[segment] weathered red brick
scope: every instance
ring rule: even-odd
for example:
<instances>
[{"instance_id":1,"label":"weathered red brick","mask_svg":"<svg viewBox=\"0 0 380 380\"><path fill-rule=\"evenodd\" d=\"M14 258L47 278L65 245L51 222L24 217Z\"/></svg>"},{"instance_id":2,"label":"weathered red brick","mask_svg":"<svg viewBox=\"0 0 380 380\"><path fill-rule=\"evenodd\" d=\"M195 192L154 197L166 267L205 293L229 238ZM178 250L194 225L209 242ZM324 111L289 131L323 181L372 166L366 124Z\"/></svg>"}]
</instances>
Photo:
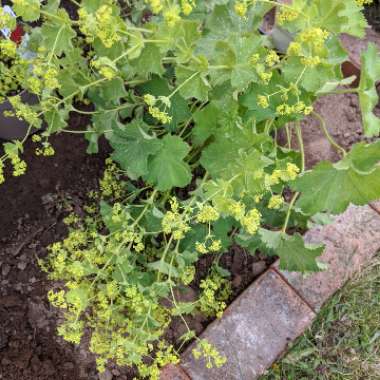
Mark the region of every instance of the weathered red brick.
<instances>
[{"instance_id":1,"label":"weathered red brick","mask_svg":"<svg viewBox=\"0 0 380 380\"><path fill-rule=\"evenodd\" d=\"M374 254L378 252L380 248L380 215L368 206L359 207L355 206L350 206L343 215L338 216L332 224L324 226L317 227L307 232L305 236L305 241L312 243L324 243L326 247L320 261L328 265L327 270L312 274L306 277L298 273L283 271L281 272L290 284L301 296L304 300L312 306L315 310L319 310L325 301L344 285L348 279L370 261ZM279 265L275 263L275 268Z\"/></svg>"},{"instance_id":2,"label":"weathered red brick","mask_svg":"<svg viewBox=\"0 0 380 380\"><path fill-rule=\"evenodd\" d=\"M269 270L255 282L239 297L229 307L222 318L213 322L205 331L201 337L206 339L216 347L222 355L227 356L227 363L221 368L206 369L204 360L195 360L191 352L195 345L190 346L183 356L182 364L193 380L236 380L246 379L253 380L258 378L286 349L288 345L308 327L315 316L314 312L302 300L286 283L280 275L274 270Z\"/></svg>"},{"instance_id":3,"label":"weathered red brick","mask_svg":"<svg viewBox=\"0 0 380 380\"><path fill-rule=\"evenodd\" d=\"M172 365L171 364L166 366L162 369L160 376L160 380L191 380L180 366Z\"/></svg>"}]
</instances>

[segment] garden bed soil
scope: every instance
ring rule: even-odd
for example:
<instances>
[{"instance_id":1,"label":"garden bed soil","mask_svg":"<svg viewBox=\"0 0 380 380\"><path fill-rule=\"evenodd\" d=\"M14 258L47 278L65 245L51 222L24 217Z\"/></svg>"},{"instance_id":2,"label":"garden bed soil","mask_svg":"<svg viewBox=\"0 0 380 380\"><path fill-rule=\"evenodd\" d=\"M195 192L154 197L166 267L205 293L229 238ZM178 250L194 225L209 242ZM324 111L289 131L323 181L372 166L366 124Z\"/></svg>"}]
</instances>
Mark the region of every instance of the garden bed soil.
<instances>
[{"instance_id":1,"label":"garden bed soil","mask_svg":"<svg viewBox=\"0 0 380 380\"><path fill-rule=\"evenodd\" d=\"M31 142L26 143L25 155L29 168L27 174L19 178L10 178L0 188L0 309L0 379L12 380L79 379L98 380L93 357L88 353L85 343L78 347L68 344L56 335L56 327L61 317L47 303L46 294L52 285L38 266L37 259L47 255L46 246L65 237L67 231L62 219L70 208L80 212L89 189L96 189L103 167L108 148L102 143L101 154L89 156L85 153L86 142L82 136L63 134L53 138L52 142L57 152L53 158L36 157L33 153L34 147ZM347 148L354 143L362 140L360 116L356 95L345 94L329 96L319 100L315 107L317 111L325 116L328 128L339 144ZM233 296L237 295L272 263L259 255L253 257L237 246L222 257L221 263L232 272ZM326 143L316 121L309 119L303 126L308 165L311 166L322 159L338 159L335 151ZM130 380L133 376L131 370L112 367L100 379ZM209 321L196 316L189 321L194 329L200 334ZM183 333L181 324L174 322L166 337L173 341ZM79 117L72 120L70 128L83 128L86 121ZM190 288L180 296L190 300L196 293L196 289ZM199 268L201 272L209 267L206 259Z\"/></svg>"}]
</instances>

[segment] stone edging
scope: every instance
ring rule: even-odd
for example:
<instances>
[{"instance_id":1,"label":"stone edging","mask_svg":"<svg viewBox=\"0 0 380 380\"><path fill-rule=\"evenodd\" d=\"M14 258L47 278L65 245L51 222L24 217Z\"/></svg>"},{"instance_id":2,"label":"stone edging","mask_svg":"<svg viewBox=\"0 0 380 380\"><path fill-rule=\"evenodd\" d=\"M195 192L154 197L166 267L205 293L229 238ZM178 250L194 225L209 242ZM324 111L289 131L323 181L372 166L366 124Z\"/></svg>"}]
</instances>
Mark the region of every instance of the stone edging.
<instances>
[{"instance_id":1,"label":"stone edging","mask_svg":"<svg viewBox=\"0 0 380 380\"><path fill-rule=\"evenodd\" d=\"M323 304L355 273L368 263L380 248L380 202L374 202L369 206L351 206L331 224L324 226L317 226L306 233L305 241L311 243L323 243L327 246L320 260L329 266L325 271L305 277L297 273L281 271L276 263L237 298L227 309L222 318L211 323L200 336L210 341L228 359L227 364L220 368L206 369L204 361L194 360L191 352L194 346L192 344L182 355L181 366L169 366L162 371L161 380L254 380L263 374L267 368L286 351L289 344L305 331L310 325Z\"/></svg>"}]
</instances>

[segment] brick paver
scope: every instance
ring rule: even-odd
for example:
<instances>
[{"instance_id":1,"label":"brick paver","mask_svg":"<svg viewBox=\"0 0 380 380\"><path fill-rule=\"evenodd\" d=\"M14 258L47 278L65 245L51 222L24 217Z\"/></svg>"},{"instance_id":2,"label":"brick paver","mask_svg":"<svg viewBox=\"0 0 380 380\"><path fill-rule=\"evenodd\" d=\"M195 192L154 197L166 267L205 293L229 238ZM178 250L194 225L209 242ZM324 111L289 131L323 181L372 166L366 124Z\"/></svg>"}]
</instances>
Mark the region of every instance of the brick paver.
<instances>
[{"instance_id":1,"label":"brick paver","mask_svg":"<svg viewBox=\"0 0 380 380\"><path fill-rule=\"evenodd\" d=\"M223 367L206 370L204 360L195 360L191 352L193 345L184 354L181 363L193 380L255 380L286 350L288 343L292 341L304 331L309 325L315 316L314 312L308 306L286 283L280 275L274 270L269 270L264 274L237 299L231 305L226 311L222 319L214 321L201 336L216 346L220 353L227 357L227 362Z\"/></svg>"},{"instance_id":2,"label":"brick paver","mask_svg":"<svg viewBox=\"0 0 380 380\"><path fill-rule=\"evenodd\" d=\"M314 228L307 232L305 236L305 240L311 243L322 243L326 244L326 248L320 260L328 265L327 270L305 277L298 273L283 271L281 272L287 280L302 297L308 303L316 310L319 310L325 301L344 285L347 280L364 265L370 262L372 256L378 252L380 248L380 215L369 206L358 207L356 206L350 206L343 215L338 216L332 224Z\"/></svg>"},{"instance_id":3,"label":"brick paver","mask_svg":"<svg viewBox=\"0 0 380 380\"><path fill-rule=\"evenodd\" d=\"M183 370L183 369L178 366L172 365L167 365L161 370L160 379L161 380L191 380Z\"/></svg>"}]
</instances>

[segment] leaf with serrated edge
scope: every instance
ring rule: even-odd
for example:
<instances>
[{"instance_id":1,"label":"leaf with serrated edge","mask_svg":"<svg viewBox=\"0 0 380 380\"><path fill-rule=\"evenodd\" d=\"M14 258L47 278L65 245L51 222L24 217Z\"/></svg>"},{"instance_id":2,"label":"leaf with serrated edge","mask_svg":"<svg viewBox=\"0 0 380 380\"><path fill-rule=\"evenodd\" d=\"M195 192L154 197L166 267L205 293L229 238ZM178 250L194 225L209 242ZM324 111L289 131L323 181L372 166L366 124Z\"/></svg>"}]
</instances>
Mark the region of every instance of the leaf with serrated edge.
<instances>
[{"instance_id":1,"label":"leaf with serrated edge","mask_svg":"<svg viewBox=\"0 0 380 380\"><path fill-rule=\"evenodd\" d=\"M362 54L361 65L362 67L359 88L358 92L362 115L363 127L365 135L370 137L379 135L380 131L380 119L374 115L373 111L378 102L379 99L376 88L376 83L380 78L380 58L378 50L374 44L370 43L368 46L367 51Z\"/></svg>"},{"instance_id":2,"label":"leaf with serrated edge","mask_svg":"<svg viewBox=\"0 0 380 380\"><path fill-rule=\"evenodd\" d=\"M280 269L289 271L308 272L315 272L321 270L316 260L323 252L324 248L323 246L306 246L302 237L299 233L291 236L278 232L261 229L259 233L262 241L266 247L280 257Z\"/></svg>"},{"instance_id":3,"label":"leaf with serrated edge","mask_svg":"<svg viewBox=\"0 0 380 380\"><path fill-rule=\"evenodd\" d=\"M380 198L380 169L378 166L368 174L361 174L352 168L346 161L334 165L329 162L321 162L312 170L305 173L291 184L292 189L302 193L297 203L297 207L301 209L304 214L311 215L324 211L338 214L344 211L350 203L357 205L363 205Z\"/></svg>"},{"instance_id":4,"label":"leaf with serrated edge","mask_svg":"<svg viewBox=\"0 0 380 380\"><path fill-rule=\"evenodd\" d=\"M142 121L136 120L125 126L115 129L110 141L112 147L114 148L113 159L120 164L123 169L127 171L128 175L132 178L135 179L148 173L148 159L159 151L162 146L162 142L158 139L147 134L148 128Z\"/></svg>"},{"instance_id":5,"label":"leaf with serrated edge","mask_svg":"<svg viewBox=\"0 0 380 380\"><path fill-rule=\"evenodd\" d=\"M149 182L155 184L157 190L162 191L170 190L174 187L184 187L190 183L192 177L189 165L183 161L190 149L187 143L186 143L178 136L167 135L161 140L163 144L159 152L150 160L146 177Z\"/></svg>"}]
</instances>

